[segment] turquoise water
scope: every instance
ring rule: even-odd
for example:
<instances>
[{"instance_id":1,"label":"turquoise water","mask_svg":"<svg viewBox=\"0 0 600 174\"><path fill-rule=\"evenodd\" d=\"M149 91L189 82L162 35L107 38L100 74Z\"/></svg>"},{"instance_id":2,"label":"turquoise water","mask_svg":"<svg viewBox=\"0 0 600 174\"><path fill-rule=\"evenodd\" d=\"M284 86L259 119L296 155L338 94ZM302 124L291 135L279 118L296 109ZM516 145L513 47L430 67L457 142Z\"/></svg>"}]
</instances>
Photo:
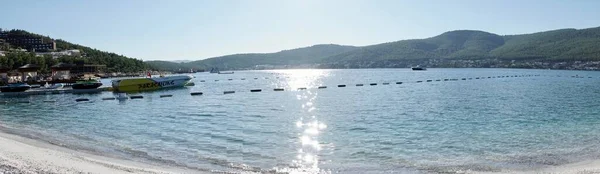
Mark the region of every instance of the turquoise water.
<instances>
[{"instance_id":1,"label":"turquoise water","mask_svg":"<svg viewBox=\"0 0 600 174\"><path fill-rule=\"evenodd\" d=\"M483 171L496 171L504 169L524 170L570 163L591 159L600 159L600 125L600 72L508 69L430 69L426 71L412 71L405 69L368 69L364 70L304 70L242 71L226 75L203 73L194 74L196 86L181 89L142 93L144 99L120 101L102 101L102 97L112 97L112 93L74 95L68 94L0 99L9 103L0 105L0 123L5 131L35 138L71 148L122 158L191 168L201 171L321 173L436 173L466 170ZM540 75L523 77L487 78L514 75ZM203 96L190 96L189 92L204 92ZM74 102L78 98L90 98L90 102ZM251 93L249 89L262 89L262 92ZM159 98L164 94L173 94L171 98ZM237 91L225 96L222 91ZM16 101L31 101L27 105ZM272 91L283 87L286 91ZM305 86L308 90L296 90ZM348 87L338 88L341 83Z\"/></svg>"}]
</instances>

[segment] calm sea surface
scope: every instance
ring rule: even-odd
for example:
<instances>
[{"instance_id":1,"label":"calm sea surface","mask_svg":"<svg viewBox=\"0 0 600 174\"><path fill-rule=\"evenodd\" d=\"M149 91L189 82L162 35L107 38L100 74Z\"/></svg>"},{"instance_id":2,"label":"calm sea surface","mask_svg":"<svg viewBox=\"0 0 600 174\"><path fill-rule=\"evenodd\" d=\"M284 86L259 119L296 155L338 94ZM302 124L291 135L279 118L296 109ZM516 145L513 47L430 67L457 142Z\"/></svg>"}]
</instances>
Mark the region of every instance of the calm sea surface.
<instances>
[{"instance_id":1,"label":"calm sea surface","mask_svg":"<svg viewBox=\"0 0 600 174\"><path fill-rule=\"evenodd\" d=\"M0 105L0 123L5 131L35 138L71 148L117 157L192 168L200 171L322 173L433 173L467 170L482 171L495 171L503 169L524 170L600 158L600 72L508 69L430 69L426 71L413 71L406 69L363 69L357 70L299 70L243 71L226 74L193 73L196 86L179 89L142 93L143 99L102 101L102 97L113 97L111 92L79 95L67 94L0 99L9 103ZM487 78L514 75L541 75L528 77ZM90 98L90 102L74 102L78 98ZM204 92L203 96L191 96L189 92ZM171 98L159 98L164 94L173 94ZM225 96L222 91L236 91ZM252 94L250 89L263 89ZM27 105L16 101L31 101ZM283 87L286 91L272 91ZM342 89L336 85L348 85ZM308 90L296 90L305 86Z\"/></svg>"}]
</instances>

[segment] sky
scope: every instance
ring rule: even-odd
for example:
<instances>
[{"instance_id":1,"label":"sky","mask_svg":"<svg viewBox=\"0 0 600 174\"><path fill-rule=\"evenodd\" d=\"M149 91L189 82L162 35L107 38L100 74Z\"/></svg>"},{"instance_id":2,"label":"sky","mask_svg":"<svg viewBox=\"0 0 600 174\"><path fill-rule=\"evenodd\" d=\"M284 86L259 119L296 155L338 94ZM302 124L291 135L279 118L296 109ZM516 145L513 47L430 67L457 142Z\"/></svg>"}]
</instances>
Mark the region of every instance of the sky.
<instances>
[{"instance_id":1,"label":"sky","mask_svg":"<svg viewBox=\"0 0 600 174\"><path fill-rule=\"evenodd\" d=\"M588 28L600 26L600 0L398 0L141 0L106 0L96 1L62 0L45 1L33 0L7 0L0 4L0 29L21 29L82 45L135 58L146 60L194 60L239 53L266 53L320 44L334 44L362 46L408 39L415 39L432 37L447 31L467 29L485 31L502 35L519 34L566 28Z\"/></svg>"}]
</instances>

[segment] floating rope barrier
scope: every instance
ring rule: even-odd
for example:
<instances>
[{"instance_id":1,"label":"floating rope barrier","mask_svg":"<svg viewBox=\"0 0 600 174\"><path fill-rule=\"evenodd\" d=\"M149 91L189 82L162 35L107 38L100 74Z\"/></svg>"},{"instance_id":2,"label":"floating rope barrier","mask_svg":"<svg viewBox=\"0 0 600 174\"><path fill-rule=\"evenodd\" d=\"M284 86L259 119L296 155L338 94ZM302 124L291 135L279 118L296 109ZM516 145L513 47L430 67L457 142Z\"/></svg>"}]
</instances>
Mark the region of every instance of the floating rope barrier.
<instances>
[{"instance_id":1,"label":"floating rope barrier","mask_svg":"<svg viewBox=\"0 0 600 174\"><path fill-rule=\"evenodd\" d=\"M482 79L503 78L514 77L512 78L521 77L538 77L542 75L505 75L503 76L495 76L477 77L447 78L442 80L445 81L454 81L465 80ZM120 99L118 100L137 99L142 99L145 97L141 95L129 96L129 97L124 93L119 93L118 97L105 97L100 100L113 100ZM548 76L544 75L544 77L567 77L574 78L595 78L591 76L578 76L580 75L566 76L556 75ZM32 103L26 99L25 101L0 101L0 104L15 103ZM311 89L321 89L325 90L329 87L324 85L310 88ZM90 99L86 98L79 98L74 101L79 102L91 101ZM161 94L159 98L173 97L173 94ZM190 95L192 96L203 95L203 92L191 92ZM263 89L250 89L249 92L263 92ZM56 102L56 100L44 100L40 102L49 103ZM236 93L236 91L224 91L223 94L232 94ZM273 91L285 91L285 88L274 88ZM306 87L300 87L296 89L299 91L304 90L310 89ZM335 85L339 88L346 87L348 86L344 84ZM367 83L371 86L375 86L379 84L378 83ZM411 83L420 83L425 81L419 80ZM361 83L356 84L357 87L363 86L365 85ZM50 91L47 93L59 93L59 91ZM389 82L383 82L382 85L389 85ZM433 82L433 79L429 79L425 82ZM395 84L404 84L404 82L395 82ZM436 82L442 81L441 79L437 79ZM202 82L207 80L201 80ZM1 92L0 96L3 95ZM219 81L218 79L214 81Z\"/></svg>"}]
</instances>

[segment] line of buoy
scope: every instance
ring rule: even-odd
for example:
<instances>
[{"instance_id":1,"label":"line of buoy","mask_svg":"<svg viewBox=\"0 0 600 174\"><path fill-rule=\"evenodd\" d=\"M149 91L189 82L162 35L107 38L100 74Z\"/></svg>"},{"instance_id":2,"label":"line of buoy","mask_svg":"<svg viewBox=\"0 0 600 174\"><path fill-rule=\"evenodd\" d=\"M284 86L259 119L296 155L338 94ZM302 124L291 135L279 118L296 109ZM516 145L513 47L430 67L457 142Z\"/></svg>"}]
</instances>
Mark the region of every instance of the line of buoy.
<instances>
[{"instance_id":1,"label":"line of buoy","mask_svg":"<svg viewBox=\"0 0 600 174\"><path fill-rule=\"evenodd\" d=\"M232 94L236 92L234 91L225 91L222 93L227 94Z\"/></svg>"},{"instance_id":2,"label":"line of buoy","mask_svg":"<svg viewBox=\"0 0 600 174\"><path fill-rule=\"evenodd\" d=\"M251 89L250 92L260 92L263 90L259 89Z\"/></svg>"},{"instance_id":3,"label":"line of buoy","mask_svg":"<svg viewBox=\"0 0 600 174\"><path fill-rule=\"evenodd\" d=\"M389 85L389 83L381 83L384 85Z\"/></svg>"},{"instance_id":4,"label":"line of buoy","mask_svg":"<svg viewBox=\"0 0 600 174\"><path fill-rule=\"evenodd\" d=\"M160 98L171 97L174 95L168 94L166 95L160 95Z\"/></svg>"},{"instance_id":5,"label":"line of buoy","mask_svg":"<svg viewBox=\"0 0 600 174\"><path fill-rule=\"evenodd\" d=\"M370 86L376 86L378 84L376 83L370 83Z\"/></svg>"},{"instance_id":6,"label":"line of buoy","mask_svg":"<svg viewBox=\"0 0 600 174\"><path fill-rule=\"evenodd\" d=\"M199 95L203 95L203 93L201 92L193 92L189 94L193 96Z\"/></svg>"},{"instance_id":7,"label":"line of buoy","mask_svg":"<svg viewBox=\"0 0 600 174\"><path fill-rule=\"evenodd\" d=\"M114 100L117 98L113 97L104 97L106 98L102 98L102 100Z\"/></svg>"},{"instance_id":8,"label":"line of buoy","mask_svg":"<svg viewBox=\"0 0 600 174\"><path fill-rule=\"evenodd\" d=\"M416 83L420 83L424 81L416 81Z\"/></svg>"},{"instance_id":9,"label":"line of buoy","mask_svg":"<svg viewBox=\"0 0 600 174\"><path fill-rule=\"evenodd\" d=\"M363 84L356 84L356 86L363 86Z\"/></svg>"},{"instance_id":10,"label":"line of buoy","mask_svg":"<svg viewBox=\"0 0 600 174\"><path fill-rule=\"evenodd\" d=\"M318 89L323 89L327 88L327 86L319 86Z\"/></svg>"},{"instance_id":11,"label":"line of buoy","mask_svg":"<svg viewBox=\"0 0 600 174\"><path fill-rule=\"evenodd\" d=\"M43 102L48 103L52 103L57 101L55 100L44 100Z\"/></svg>"},{"instance_id":12,"label":"line of buoy","mask_svg":"<svg viewBox=\"0 0 600 174\"><path fill-rule=\"evenodd\" d=\"M432 82L432 80L426 80L426 82Z\"/></svg>"},{"instance_id":13,"label":"line of buoy","mask_svg":"<svg viewBox=\"0 0 600 174\"><path fill-rule=\"evenodd\" d=\"M130 99L142 99L145 97L138 95L134 96L130 96Z\"/></svg>"},{"instance_id":14,"label":"line of buoy","mask_svg":"<svg viewBox=\"0 0 600 174\"><path fill-rule=\"evenodd\" d=\"M404 82L396 82L396 84L402 84Z\"/></svg>"},{"instance_id":15,"label":"line of buoy","mask_svg":"<svg viewBox=\"0 0 600 174\"><path fill-rule=\"evenodd\" d=\"M89 99L85 98L80 98L75 100L76 102L89 101Z\"/></svg>"},{"instance_id":16,"label":"line of buoy","mask_svg":"<svg viewBox=\"0 0 600 174\"><path fill-rule=\"evenodd\" d=\"M346 85L337 85L337 87L346 87Z\"/></svg>"},{"instance_id":17,"label":"line of buoy","mask_svg":"<svg viewBox=\"0 0 600 174\"><path fill-rule=\"evenodd\" d=\"M274 91L284 91L284 89L282 88L275 88Z\"/></svg>"}]
</instances>

